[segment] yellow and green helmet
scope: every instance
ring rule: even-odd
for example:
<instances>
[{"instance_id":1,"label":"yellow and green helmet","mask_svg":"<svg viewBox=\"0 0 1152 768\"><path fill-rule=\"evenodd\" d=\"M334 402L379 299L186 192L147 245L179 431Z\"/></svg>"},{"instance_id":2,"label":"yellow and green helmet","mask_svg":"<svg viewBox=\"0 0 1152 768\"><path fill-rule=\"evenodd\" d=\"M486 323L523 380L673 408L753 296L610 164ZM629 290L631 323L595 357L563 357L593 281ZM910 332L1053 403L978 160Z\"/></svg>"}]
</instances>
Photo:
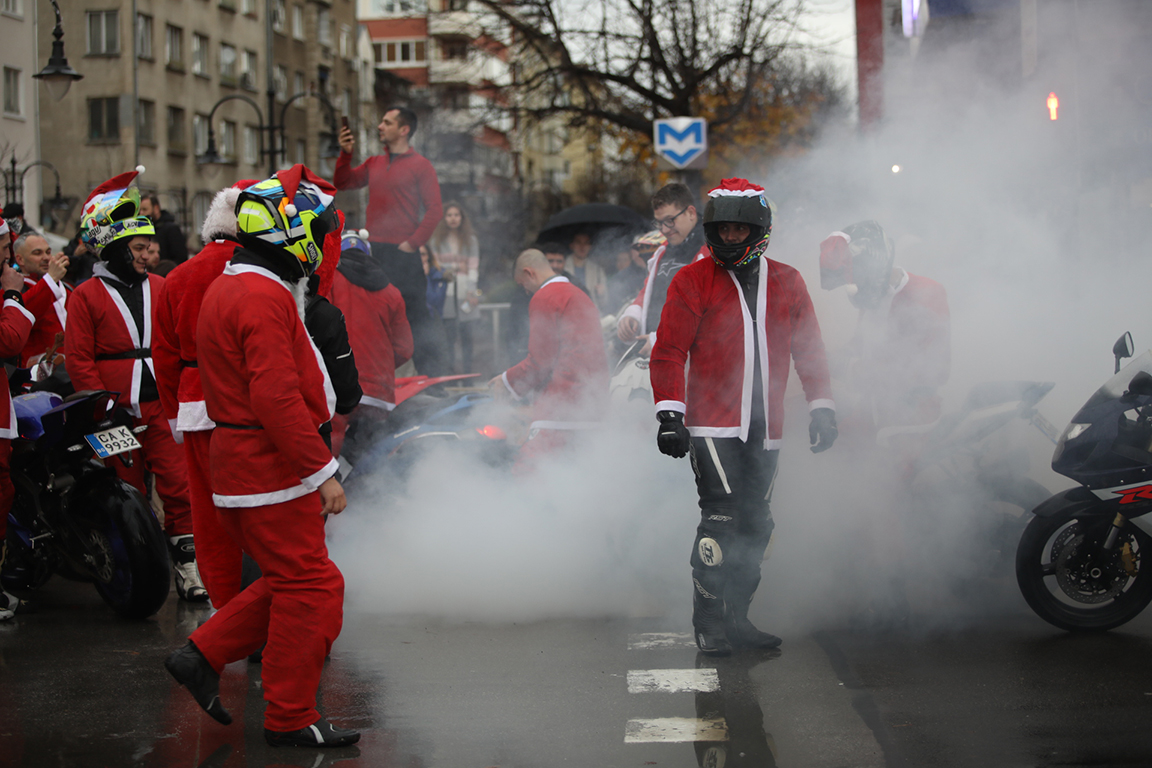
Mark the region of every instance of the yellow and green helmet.
<instances>
[{"instance_id":1,"label":"yellow and green helmet","mask_svg":"<svg viewBox=\"0 0 1152 768\"><path fill-rule=\"evenodd\" d=\"M270 178L248 187L241 192L236 207L238 239L281 248L296 257L304 276L312 275L322 260L325 237L339 227L334 200L335 189L325 181L315 176L302 165L297 165Z\"/></svg>"},{"instance_id":2,"label":"yellow and green helmet","mask_svg":"<svg viewBox=\"0 0 1152 768\"><path fill-rule=\"evenodd\" d=\"M117 240L139 236L153 237L157 233L151 220L139 214L141 197L138 187L132 185L138 175L145 169L139 165L135 170L120 174L98 186L88 197L82 209L80 218L81 238L86 245L98 254L111 243Z\"/></svg>"}]
</instances>

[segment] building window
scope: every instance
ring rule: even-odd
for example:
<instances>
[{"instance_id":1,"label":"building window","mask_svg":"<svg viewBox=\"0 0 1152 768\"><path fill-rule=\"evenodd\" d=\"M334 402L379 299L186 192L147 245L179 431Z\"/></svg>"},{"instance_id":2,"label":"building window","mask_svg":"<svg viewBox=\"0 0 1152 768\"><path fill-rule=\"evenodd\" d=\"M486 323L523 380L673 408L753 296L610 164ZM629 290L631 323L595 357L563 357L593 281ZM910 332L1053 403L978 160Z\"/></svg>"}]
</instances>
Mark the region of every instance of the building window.
<instances>
[{"instance_id":1,"label":"building window","mask_svg":"<svg viewBox=\"0 0 1152 768\"><path fill-rule=\"evenodd\" d=\"M383 54L384 46L381 42L372 44L374 63L378 65L383 63Z\"/></svg>"},{"instance_id":2,"label":"building window","mask_svg":"<svg viewBox=\"0 0 1152 768\"><path fill-rule=\"evenodd\" d=\"M138 100L138 107L137 115L138 123L138 137L141 144L155 146L156 142L155 129L155 102L144 100Z\"/></svg>"},{"instance_id":3,"label":"building window","mask_svg":"<svg viewBox=\"0 0 1152 768\"><path fill-rule=\"evenodd\" d=\"M411 40L409 41L396 41L383 44L383 66L389 68L413 66L426 63L427 45L426 40Z\"/></svg>"},{"instance_id":4,"label":"building window","mask_svg":"<svg viewBox=\"0 0 1152 768\"><path fill-rule=\"evenodd\" d=\"M273 27L274 31L283 34L286 30L287 16L286 5L284 0L274 0L273 5Z\"/></svg>"},{"instance_id":5,"label":"building window","mask_svg":"<svg viewBox=\"0 0 1152 768\"><path fill-rule=\"evenodd\" d=\"M255 91L257 86L257 54L255 51L245 50L242 55L241 64L241 85L245 88L249 90Z\"/></svg>"},{"instance_id":6,"label":"building window","mask_svg":"<svg viewBox=\"0 0 1152 768\"><path fill-rule=\"evenodd\" d=\"M341 24L340 31L339 47L341 58L350 59L354 57L354 52L352 32L351 26L346 24Z\"/></svg>"},{"instance_id":7,"label":"building window","mask_svg":"<svg viewBox=\"0 0 1152 768\"><path fill-rule=\"evenodd\" d=\"M301 40L305 40L304 11L303 5L293 5L292 12L292 34L295 39Z\"/></svg>"},{"instance_id":8,"label":"building window","mask_svg":"<svg viewBox=\"0 0 1152 768\"><path fill-rule=\"evenodd\" d=\"M331 70L325 66L320 66L317 68L318 80L318 91L326 96L330 95L329 84L330 86Z\"/></svg>"},{"instance_id":9,"label":"building window","mask_svg":"<svg viewBox=\"0 0 1152 768\"><path fill-rule=\"evenodd\" d=\"M237 127L236 123L232 121L224 120L221 124L219 135L218 150L219 154L227 160L235 162L236 157L236 141Z\"/></svg>"},{"instance_id":10,"label":"building window","mask_svg":"<svg viewBox=\"0 0 1152 768\"><path fill-rule=\"evenodd\" d=\"M2 6L0 9L3 13L15 16L23 16L21 0L3 0Z\"/></svg>"},{"instance_id":11,"label":"building window","mask_svg":"<svg viewBox=\"0 0 1152 768\"><path fill-rule=\"evenodd\" d=\"M441 42L441 47L442 55L444 60L462 60L467 59L469 44L467 40L447 40Z\"/></svg>"},{"instance_id":12,"label":"building window","mask_svg":"<svg viewBox=\"0 0 1152 768\"><path fill-rule=\"evenodd\" d=\"M235 84L237 76L237 52L235 47L229 44L221 43L220 48L220 72L221 82L225 84Z\"/></svg>"},{"instance_id":13,"label":"building window","mask_svg":"<svg viewBox=\"0 0 1152 768\"><path fill-rule=\"evenodd\" d=\"M302 72L297 71L294 76L293 87L293 95L299 94L305 92L304 75ZM306 105L304 98L296 102L297 108L304 109Z\"/></svg>"},{"instance_id":14,"label":"building window","mask_svg":"<svg viewBox=\"0 0 1152 768\"><path fill-rule=\"evenodd\" d=\"M214 196L212 193L204 192L199 192L192 198L192 210L194 227L192 231L200 232L208 213L208 211Z\"/></svg>"},{"instance_id":15,"label":"building window","mask_svg":"<svg viewBox=\"0 0 1152 768\"><path fill-rule=\"evenodd\" d=\"M207 36L194 33L192 37L192 73L205 77L209 76L208 70L209 40Z\"/></svg>"},{"instance_id":16,"label":"building window","mask_svg":"<svg viewBox=\"0 0 1152 768\"><path fill-rule=\"evenodd\" d=\"M136 49L138 58L150 60L153 58L153 21L152 17L142 14L137 14L136 35Z\"/></svg>"},{"instance_id":17,"label":"building window","mask_svg":"<svg viewBox=\"0 0 1152 768\"><path fill-rule=\"evenodd\" d=\"M421 0L375 0L374 4L376 12L374 15L393 16L420 15L426 11L426 3Z\"/></svg>"},{"instance_id":18,"label":"building window","mask_svg":"<svg viewBox=\"0 0 1152 768\"><path fill-rule=\"evenodd\" d=\"M187 151L185 129L185 110L179 107L169 106L167 112L167 141L168 151L182 153Z\"/></svg>"},{"instance_id":19,"label":"building window","mask_svg":"<svg viewBox=\"0 0 1152 768\"><path fill-rule=\"evenodd\" d=\"M165 39L165 60L168 67L179 69L183 70L183 30L179 27L167 25Z\"/></svg>"},{"instance_id":20,"label":"building window","mask_svg":"<svg viewBox=\"0 0 1152 768\"><path fill-rule=\"evenodd\" d=\"M88 55L113 55L119 53L118 16L118 11L113 10L109 11L88 11L86 15L88 26Z\"/></svg>"},{"instance_id":21,"label":"building window","mask_svg":"<svg viewBox=\"0 0 1152 768\"><path fill-rule=\"evenodd\" d=\"M244 151L243 155L245 164L256 166L259 161L259 133L256 127L245 125L243 133L244 140L243 147Z\"/></svg>"},{"instance_id":22,"label":"building window","mask_svg":"<svg viewBox=\"0 0 1152 768\"><path fill-rule=\"evenodd\" d=\"M91 142L119 142L119 97L108 97L88 99L89 125L88 137Z\"/></svg>"},{"instance_id":23,"label":"building window","mask_svg":"<svg viewBox=\"0 0 1152 768\"><path fill-rule=\"evenodd\" d=\"M321 45L330 46L332 42L332 21L330 13L327 9L319 9L317 17L317 29L318 41Z\"/></svg>"},{"instance_id":24,"label":"building window","mask_svg":"<svg viewBox=\"0 0 1152 768\"><path fill-rule=\"evenodd\" d=\"M241 12L247 15L253 16L253 17L257 15L256 6L256 0L241 0Z\"/></svg>"},{"instance_id":25,"label":"building window","mask_svg":"<svg viewBox=\"0 0 1152 768\"><path fill-rule=\"evenodd\" d=\"M203 154L207 151L208 141L208 119L206 115L194 114L192 124L193 130L194 154L198 156Z\"/></svg>"},{"instance_id":26,"label":"building window","mask_svg":"<svg viewBox=\"0 0 1152 768\"><path fill-rule=\"evenodd\" d=\"M276 97L279 101L286 101L288 97L287 90L287 69L282 65L276 65L274 71L274 86Z\"/></svg>"},{"instance_id":27,"label":"building window","mask_svg":"<svg viewBox=\"0 0 1152 768\"><path fill-rule=\"evenodd\" d=\"M295 143L296 149L296 153L295 162L301 164L306 164L306 141L302 139L297 139Z\"/></svg>"},{"instance_id":28,"label":"building window","mask_svg":"<svg viewBox=\"0 0 1152 768\"><path fill-rule=\"evenodd\" d=\"M447 11L468 11L468 0L444 0L444 9Z\"/></svg>"},{"instance_id":29,"label":"building window","mask_svg":"<svg viewBox=\"0 0 1152 768\"><path fill-rule=\"evenodd\" d=\"M4 66L3 71L3 114L16 116L22 115L21 70Z\"/></svg>"}]
</instances>

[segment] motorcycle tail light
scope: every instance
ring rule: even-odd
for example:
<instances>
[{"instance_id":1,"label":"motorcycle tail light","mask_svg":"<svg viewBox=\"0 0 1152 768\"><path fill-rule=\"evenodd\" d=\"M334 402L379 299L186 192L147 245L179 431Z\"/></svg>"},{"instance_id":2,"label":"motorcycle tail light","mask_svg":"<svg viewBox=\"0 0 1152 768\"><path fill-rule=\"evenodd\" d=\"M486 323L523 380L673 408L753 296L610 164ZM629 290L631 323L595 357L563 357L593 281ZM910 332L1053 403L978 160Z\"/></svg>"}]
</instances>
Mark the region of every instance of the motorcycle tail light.
<instances>
[{"instance_id":1,"label":"motorcycle tail light","mask_svg":"<svg viewBox=\"0 0 1152 768\"><path fill-rule=\"evenodd\" d=\"M486 425L476 429L476 432L482 436L494 440L503 440L507 439L506 433L500 428L494 425Z\"/></svg>"}]
</instances>

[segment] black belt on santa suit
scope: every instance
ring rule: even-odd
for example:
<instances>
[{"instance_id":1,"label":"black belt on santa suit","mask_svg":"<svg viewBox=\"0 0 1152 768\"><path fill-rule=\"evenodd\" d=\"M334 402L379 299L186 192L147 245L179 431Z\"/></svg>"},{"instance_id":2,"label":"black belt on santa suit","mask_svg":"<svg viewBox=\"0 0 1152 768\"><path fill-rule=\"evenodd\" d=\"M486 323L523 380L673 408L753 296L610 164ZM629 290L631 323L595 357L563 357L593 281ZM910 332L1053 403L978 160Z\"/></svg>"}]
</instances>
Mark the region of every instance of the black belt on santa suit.
<instances>
[{"instance_id":1,"label":"black belt on santa suit","mask_svg":"<svg viewBox=\"0 0 1152 768\"><path fill-rule=\"evenodd\" d=\"M144 359L152 357L151 349L146 347L116 353L100 354L95 356L95 361L138 359Z\"/></svg>"},{"instance_id":2,"label":"black belt on santa suit","mask_svg":"<svg viewBox=\"0 0 1152 768\"><path fill-rule=\"evenodd\" d=\"M240 430L260 430L264 428L259 425L243 425L227 423L217 421L215 423L216 427L220 428Z\"/></svg>"},{"instance_id":3,"label":"black belt on santa suit","mask_svg":"<svg viewBox=\"0 0 1152 768\"><path fill-rule=\"evenodd\" d=\"M198 361L181 359L180 358L179 363L182 368L198 368Z\"/></svg>"}]
</instances>

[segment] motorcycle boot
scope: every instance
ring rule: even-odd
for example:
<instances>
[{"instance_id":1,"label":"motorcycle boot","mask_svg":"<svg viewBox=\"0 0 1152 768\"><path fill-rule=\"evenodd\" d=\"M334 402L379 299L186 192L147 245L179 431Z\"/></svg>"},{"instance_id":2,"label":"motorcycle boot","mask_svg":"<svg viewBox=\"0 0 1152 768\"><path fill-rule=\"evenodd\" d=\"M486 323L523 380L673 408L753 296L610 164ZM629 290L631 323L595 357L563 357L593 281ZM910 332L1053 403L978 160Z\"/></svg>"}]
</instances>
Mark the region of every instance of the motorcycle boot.
<instances>
[{"instance_id":1,"label":"motorcycle boot","mask_svg":"<svg viewBox=\"0 0 1152 768\"><path fill-rule=\"evenodd\" d=\"M188 641L186 645L171 654L165 662L165 667L177 682L186 687L200 706L213 718L224 725L232 724L232 716L222 705L219 698L219 682L220 676L192 642Z\"/></svg>"},{"instance_id":2,"label":"motorcycle boot","mask_svg":"<svg viewBox=\"0 0 1152 768\"><path fill-rule=\"evenodd\" d=\"M725 612L724 600L719 596L720 590L717 584L708 584L717 579L693 573L693 614L692 619L695 640L701 653L710 656L729 656L733 649L726 635L724 618ZM709 591L705 584L712 587L716 591Z\"/></svg>"},{"instance_id":3,"label":"motorcycle boot","mask_svg":"<svg viewBox=\"0 0 1152 768\"><path fill-rule=\"evenodd\" d=\"M725 633L732 648L737 650L746 649L765 650L777 648L782 644L782 638L760 630L747 617L749 608L760 579L757 573L754 582L746 580L729 584L725 594Z\"/></svg>"},{"instance_id":4,"label":"motorcycle boot","mask_svg":"<svg viewBox=\"0 0 1152 768\"><path fill-rule=\"evenodd\" d=\"M286 732L281 732L265 729L265 739L270 746L277 747L289 746L296 747L326 748L347 746L357 743L360 739L360 733L354 730L338 728L323 718L315 723L298 730Z\"/></svg>"},{"instance_id":5,"label":"motorcycle boot","mask_svg":"<svg viewBox=\"0 0 1152 768\"><path fill-rule=\"evenodd\" d=\"M194 540L191 534L169 537L170 549L173 562L177 592L180 598L188 602L203 602L208 600L209 596L204 586L197 568L196 563Z\"/></svg>"}]
</instances>

